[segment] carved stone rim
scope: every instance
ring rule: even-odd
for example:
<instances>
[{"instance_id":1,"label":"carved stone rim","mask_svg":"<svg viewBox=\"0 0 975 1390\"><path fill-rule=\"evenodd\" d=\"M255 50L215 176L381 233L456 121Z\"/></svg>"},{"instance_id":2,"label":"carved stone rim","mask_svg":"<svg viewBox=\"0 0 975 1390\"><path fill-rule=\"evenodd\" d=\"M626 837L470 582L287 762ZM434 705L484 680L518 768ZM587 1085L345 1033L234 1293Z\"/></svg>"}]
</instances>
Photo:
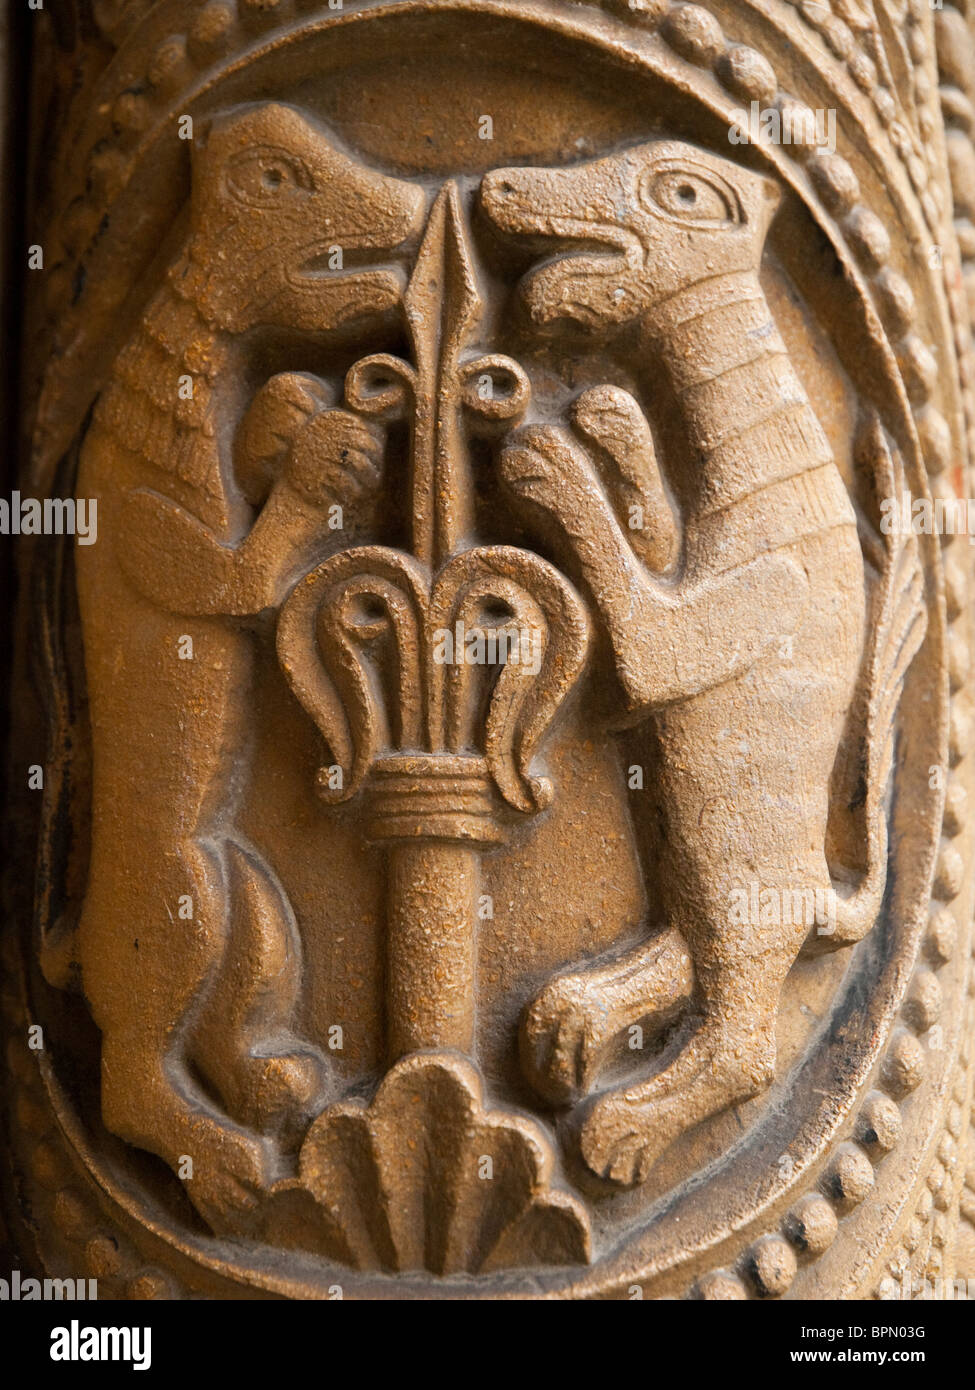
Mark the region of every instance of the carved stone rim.
<instances>
[{"instance_id":1,"label":"carved stone rim","mask_svg":"<svg viewBox=\"0 0 975 1390\"><path fill-rule=\"evenodd\" d=\"M911 1082L917 1069L917 1052L905 1039L920 1030L911 1023L911 1019L923 1018L923 1014L908 1009L907 1030L892 1037L888 1054L884 1085L891 1098L904 1096L912 1089ZM376 5L368 9L358 10L347 16L332 16L320 22L325 26L355 19L364 19L380 13L407 13L436 7L404 1L400 3ZM767 1241L775 1239L789 1241L794 1245L798 1218L794 1209L784 1220L784 1233L780 1235L771 1234L751 1248L747 1258L753 1267L761 1269L765 1253L771 1249ZM896 1018L897 999L907 987L907 971L898 969L899 978L878 1022L884 1028ZM463 0L457 7L475 11L488 11L493 14L506 13L515 7L499 4L488 4L483 0ZM915 408L918 412L918 422L922 431L929 435L932 431L931 419L933 408L922 401L913 400ZM595 1271L592 1276L559 1291L563 1295L585 1296L596 1291L588 1285L597 1277ZM863 1186L863 1169L857 1155L862 1149L848 1148L842 1156L852 1160L845 1166L861 1176L860 1186ZM943 889L951 877L950 867L942 851L942 860L937 870L937 878ZM872 250L866 258L861 255L861 263L872 269L878 280L883 271L883 263L877 270L875 254ZM848 1205L851 1198L843 1192L843 1178L839 1176L837 1191L839 1195L831 1203L832 1207ZM848 228L853 224L858 208L855 204L843 210L844 226ZM607 1263L613 1257L605 1255L598 1269L600 1287L604 1287L607 1273ZM847 1121L848 1116L842 1115L837 1117L836 1123L830 1137L840 1132ZM953 756L953 761L958 762L966 751L957 737L954 744L958 756ZM574 36L590 42L595 41L592 34L577 33L578 25L571 31ZM449 1293L449 1281L438 1280L435 1286L438 1292ZM867 1087L868 1081L865 1074L861 1086L852 1088L854 1093ZM913 350L913 339L909 333L904 340L909 344L909 350ZM399 1288L409 1287L400 1276L396 1281ZM917 397L917 380L913 390L909 387L908 394ZM760 1272L752 1281L761 1286L762 1276ZM767 1293L784 1292L784 1289L766 1288ZM213 1265L226 1268L225 1261L213 1261ZM935 907L943 907L941 899L935 898ZM106 1192L110 1190L112 1184L102 1183ZM865 288L865 282L858 276L858 284ZM419 1280L416 1287L422 1287L427 1281ZM770 1266L775 1263L770 1258L764 1262ZM933 934L928 936L929 944L934 940ZM118 1201L120 1194L113 1194L113 1199ZM934 946L929 946L929 950L937 950ZM208 1263L207 1259L201 1259L201 1263ZM706 1291L702 1288L702 1295L707 1296ZM851 1188L858 1186L855 1180ZM273 1287L265 1282L264 1287ZM201 1258L196 1253L193 1258Z\"/></svg>"}]
</instances>

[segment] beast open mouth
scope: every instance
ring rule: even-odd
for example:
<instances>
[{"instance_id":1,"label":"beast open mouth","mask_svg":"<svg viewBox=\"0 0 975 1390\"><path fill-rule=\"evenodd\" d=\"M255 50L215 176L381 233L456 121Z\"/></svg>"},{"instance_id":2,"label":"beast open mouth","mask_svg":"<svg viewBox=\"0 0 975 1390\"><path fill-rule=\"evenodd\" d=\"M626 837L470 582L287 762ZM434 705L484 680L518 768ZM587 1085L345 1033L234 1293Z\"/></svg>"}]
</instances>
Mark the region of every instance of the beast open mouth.
<instances>
[{"instance_id":1,"label":"beast open mouth","mask_svg":"<svg viewBox=\"0 0 975 1390\"><path fill-rule=\"evenodd\" d=\"M394 271L400 268L395 261L377 263L375 259L375 249L366 245L356 245L342 244L336 241L326 244L318 243L296 254L296 265L288 271L288 281L297 287L334 280L347 279L363 272Z\"/></svg>"}]
</instances>

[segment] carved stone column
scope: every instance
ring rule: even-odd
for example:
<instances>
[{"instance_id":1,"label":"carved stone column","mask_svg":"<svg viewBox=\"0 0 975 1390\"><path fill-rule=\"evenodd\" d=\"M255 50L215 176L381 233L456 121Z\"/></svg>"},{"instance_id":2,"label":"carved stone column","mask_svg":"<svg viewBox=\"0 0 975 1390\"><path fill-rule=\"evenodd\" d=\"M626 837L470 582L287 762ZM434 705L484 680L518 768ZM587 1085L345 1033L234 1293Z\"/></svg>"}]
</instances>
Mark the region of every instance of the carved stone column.
<instances>
[{"instance_id":1,"label":"carved stone column","mask_svg":"<svg viewBox=\"0 0 975 1390\"><path fill-rule=\"evenodd\" d=\"M295 1297L834 1299L917 1296L975 1274L975 1150L972 1123L972 631L975 24L967 0L933 10L925 0L603 0L50 0L35 15L20 474L4 504L19 576L2 969L10 1087L4 1192L15 1255L40 1276L97 1279L106 1298Z\"/></svg>"}]
</instances>

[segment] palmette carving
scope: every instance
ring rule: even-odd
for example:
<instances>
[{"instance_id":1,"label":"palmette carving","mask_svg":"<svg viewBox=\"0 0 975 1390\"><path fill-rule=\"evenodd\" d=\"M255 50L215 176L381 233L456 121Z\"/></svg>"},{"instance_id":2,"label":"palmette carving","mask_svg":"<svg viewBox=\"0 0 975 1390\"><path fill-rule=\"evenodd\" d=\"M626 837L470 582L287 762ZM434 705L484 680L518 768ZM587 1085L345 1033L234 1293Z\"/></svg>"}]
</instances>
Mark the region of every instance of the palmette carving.
<instances>
[{"instance_id":1,"label":"palmette carving","mask_svg":"<svg viewBox=\"0 0 975 1390\"><path fill-rule=\"evenodd\" d=\"M328 1109L310 1129L301 1151L299 1181L280 1185L272 1197L271 1220L275 1202L285 1204L308 1192L316 1199L315 1216L326 1221L325 1248L333 1257L361 1268L397 1271L425 1268L439 1274L486 1272L515 1265L569 1265L588 1261L590 1250L589 1223L584 1207L572 1194L552 1188L552 1151L546 1135L530 1118L485 1109L477 1070L457 1054L425 1052L404 1059L386 1074L370 1105L353 1100ZM312 1246L317 1246L315 1226L311 1225ZM493 1181L495 1168L503 1180Z\"/></svg>"},{"instance_id":2,"label":"palmette carving","mask_svg":"<svg viewBox=\"0 0 975 1390\"><path fill-rule=\"evenodd\" d=\"M784 9L810 96L839 109L837 152L729 135L741 104L800 114L766 6L491 3L348 1L343 12L226 6L226 23L158 1L101 23L117 54L98 80L98 113L78 136L94 148L91 177L63 224L75 304L65 305L38 412L36 477L66 448L59 475L99 503L100 539L39 589L44 679L56 687L37 917L38 960L53 990L79 989L97 1028L66 1076L54 994L33 1000L55 1062L39 1075L14 1051L18 1081L53 1116L33 1159L56 1229L79 1192L139 1261L165 1266L165 1288L345 1296L702 1297L855 1296L951 1244L941 1227L966 1206L955 1172L972 1093L961 1058L967 912L965 547L885 524L891 500L924 501L965 490L966 333L922 82L902 81L934 20L911 9L905 38L857 25L834 75L816 45L840 43L838 24ZM65 857L65 824L84 825L90 799L91 853ZM168 151L167 123L193 110L192 137ZM934 238L947 265L922 265L916 248ZM70 627L76 574L83 655Z\"/></svg>"}]
</instances>

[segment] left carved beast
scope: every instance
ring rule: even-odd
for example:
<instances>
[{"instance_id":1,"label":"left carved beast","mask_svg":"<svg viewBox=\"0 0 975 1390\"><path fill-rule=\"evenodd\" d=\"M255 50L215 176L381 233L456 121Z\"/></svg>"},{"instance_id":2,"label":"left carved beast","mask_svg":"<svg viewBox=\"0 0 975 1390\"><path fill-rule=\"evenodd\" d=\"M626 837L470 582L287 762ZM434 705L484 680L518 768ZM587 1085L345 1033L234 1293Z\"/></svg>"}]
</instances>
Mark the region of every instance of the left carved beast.
<instances>
[{"instance_id":1,"label":"left carved beast","mask_svg":"<svg viewBox=\"0 0 975 1390\"><path fill-rule=\"evenodd\" d=\"M347 157L294 108L266 103L218 117L194 148L188 238L115 365L83 445L78 488L100 503L102 544L77 551L77 568L94 748L91 871L75 947L85 994L102 1034L102 1111L109 1129L178 1167L185 1155L194 1160L187 1192L212 1226L233 1225L276 1177L280 1144L323 1104L327 1080L319 1050L293 1035L289 1022L300 978L300 941L289 906L271 871L233 830L254 638L237 618L274 606L327 543L329 506L363 504L378 482L382 437L377 428L328 405L325 384L307 374L279 373L259 391L233 439L247 379L260 369L261 334L268 329L317 338L394 310L403 292L402 271L382 263L416 233L426 201L422 189L367 169ZM326 272L324 259L335 244L342 248L346 270ZM67 961L47 959L48 975L63 983ZM192 659L179 659L179 643L192 638Z\"/></svg>"}]
</instances>

